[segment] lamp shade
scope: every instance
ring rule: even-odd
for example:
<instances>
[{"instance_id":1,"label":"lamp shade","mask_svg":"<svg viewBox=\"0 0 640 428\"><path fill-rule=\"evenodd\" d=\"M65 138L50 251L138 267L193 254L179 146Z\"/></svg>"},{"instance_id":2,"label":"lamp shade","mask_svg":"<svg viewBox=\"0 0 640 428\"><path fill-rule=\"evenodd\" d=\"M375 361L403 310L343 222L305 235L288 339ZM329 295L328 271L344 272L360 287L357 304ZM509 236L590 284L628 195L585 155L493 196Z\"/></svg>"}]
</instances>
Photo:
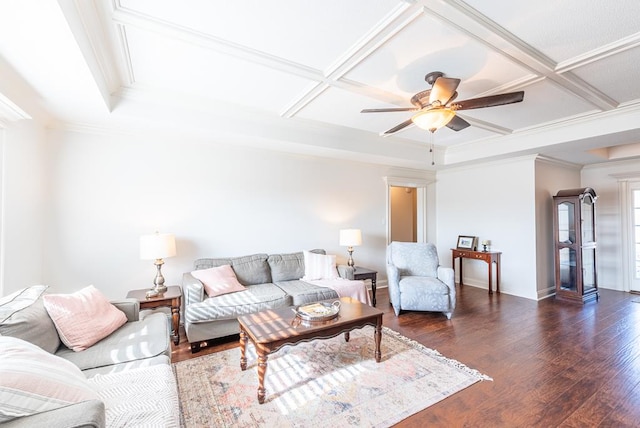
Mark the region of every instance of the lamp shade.
<instances>
[{"instance_id":1,"label":"lamp shade","mask_svg":"<svg viewBox=\"0 0 640 428\"><path fill-rule=\"evenodd\" d=\"M362 237L360 229L344 229L340 231L340 246L358 246L362 244Z\"/></svg>"},{"instance_id":2,"label":"lamp shade","mask_svg":"<svg viewBox=\"0 0 640 428\"><path fill-rule=\"evenodd\" d=\"M156 232L156 233L149 235L144 235L140 237L140 259L147 260L152 260L165 258L175 256L176 254L175 236L172 234L161 234Z\"/></svg>"},{"instance_id":3,"label":"lamp shade","mask_svg":"<svg viewBox=\"0 0 640 428\"><path fill-rule=\"evenodd\" d=\"M415 114L411 119L415 125L425 130L434 131L448 124L452 120L456 112L448 108L437 108L439 109L423 110Z\"/></svg>"}]
</instances>

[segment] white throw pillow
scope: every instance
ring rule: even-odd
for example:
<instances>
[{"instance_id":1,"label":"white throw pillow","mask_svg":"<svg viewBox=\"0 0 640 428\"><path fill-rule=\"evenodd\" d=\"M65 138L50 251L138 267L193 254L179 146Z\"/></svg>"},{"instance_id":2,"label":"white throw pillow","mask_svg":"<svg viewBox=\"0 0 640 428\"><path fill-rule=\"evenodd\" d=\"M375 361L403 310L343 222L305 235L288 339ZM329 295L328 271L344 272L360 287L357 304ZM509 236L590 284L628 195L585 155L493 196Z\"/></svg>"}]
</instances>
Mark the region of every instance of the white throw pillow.
<instances>
[{"instance_id":1,"label":"white throw pillow","mask_svg":"<svg viewBox=\"0 0 640 428\"><path fill-rule=\"evenodd\" d=\"M77 352L86 349L109 335L127 322L127 318L125 314L112 304L108 300L98 289L91 285L71 294L50 294L44 295L44 305L55 325L61 340L66 346Z\"/></svg>"},{"instance_id":2,"label":"white throw pillow","mask_svg":"<svg viewBox=\"0 0 640 428\"><path fill-rule=\"evenodd\" d=\"M305 276L301 279L306 280L335 279L339 277L336 266L336 255L326 255L313 253L307 250L303 251L305 267Z\"/></svg>"},{"instance_id":3,"label":"white throw pillow","mask_svg":"<svg viewBox=\"0 0 640 428\"><path fill-rule=\"evenodd\" d=\"M206 293L209 297L213 297L234 292L246 290L246 287L241 284L238 280L233 269L230 265L224 265L222 266L198 270L191 272L194 277L202 282Z\"/></svg>"},{"instance_id":4,"label":"white throw pillow","mask_svg":"<svg viewBox=\"0 0 640 428\"><path fill-rule=\"evenodd\" d=\"M0 423L16 418L56 409L84 401L99 399L97 392L93 389L79 368L70 362L47 352L35 345L17 338L6 336L0 336Z\"/></svg>"}]
</instances>

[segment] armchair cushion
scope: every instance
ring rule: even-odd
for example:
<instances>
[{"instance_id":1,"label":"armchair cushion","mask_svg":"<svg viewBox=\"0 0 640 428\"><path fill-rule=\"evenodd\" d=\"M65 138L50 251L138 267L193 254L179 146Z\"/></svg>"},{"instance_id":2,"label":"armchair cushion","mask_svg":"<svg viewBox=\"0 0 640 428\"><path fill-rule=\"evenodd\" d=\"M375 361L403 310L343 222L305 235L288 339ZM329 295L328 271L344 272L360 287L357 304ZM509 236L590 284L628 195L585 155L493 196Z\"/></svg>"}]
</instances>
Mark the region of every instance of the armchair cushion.
<instances>
[{"instance_id":1,"label":"armchair cushion","mask_svg":"<svg viewBox=\"0 0 640 428\"><path fill-rule=\"evenodd\" d=\"M401 243L395 242L393 249L399 250L393 252L393 264L398 268L400 276L418 276L437 277L437 270L439 263L436 247L432 245L417 245L413 243Z\"/></svg>"}]
</instances>

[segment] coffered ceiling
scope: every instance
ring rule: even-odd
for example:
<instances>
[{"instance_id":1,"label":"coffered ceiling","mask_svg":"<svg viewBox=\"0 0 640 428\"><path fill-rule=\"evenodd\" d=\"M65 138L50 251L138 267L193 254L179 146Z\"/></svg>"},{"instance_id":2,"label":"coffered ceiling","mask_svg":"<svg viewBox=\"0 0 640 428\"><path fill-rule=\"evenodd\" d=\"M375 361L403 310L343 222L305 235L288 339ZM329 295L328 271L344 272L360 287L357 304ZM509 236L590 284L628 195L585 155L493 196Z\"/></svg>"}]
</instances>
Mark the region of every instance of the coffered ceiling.
<instances>
[{"instance_id":1,"label":"coffered ceiling","mask_svg":"<svg viewBox=\"0 0 640 428\"><path fill-rule=\"evenodd\" d=\"M436 167L445 167L479 160L538 153L557 159L583 164L640 156L640 3L636 0L538 0L445 0L255 0L249 1L181 0L4 0L0 5L0 84L0 119L7 121L37 118L55 126L186 131L212 140L421 168L432 168L428 152L430 134L412 125L389 137L380 134L411 117L411 112L359 113L364 108L409 107L412 94L429 88L424 79L426 74L435 70L460 79L458 100L522 90L526 93L523 103L459 112L472 126L458 132L443 127L435 133Z\"/></svg>"}]
</instances>

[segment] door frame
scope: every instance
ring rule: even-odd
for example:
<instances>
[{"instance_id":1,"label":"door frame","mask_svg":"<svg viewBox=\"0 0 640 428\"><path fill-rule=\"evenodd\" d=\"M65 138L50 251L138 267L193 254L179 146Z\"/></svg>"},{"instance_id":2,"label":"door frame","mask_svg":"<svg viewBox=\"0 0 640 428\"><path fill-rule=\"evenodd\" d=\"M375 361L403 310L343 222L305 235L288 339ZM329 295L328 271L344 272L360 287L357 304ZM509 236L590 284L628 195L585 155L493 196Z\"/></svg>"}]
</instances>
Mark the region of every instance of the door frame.
<instances>
[{"instance_id":1,"label":"door frame","mask_svg":"<svg viewBox=\"0 0 640 428\"><path fill-rule=\"evenodd\" d=\"M634 288L635 279L631 268L635 266L635 241L634 220L631 213L633 198L632 191L640 189L640 173L631 173L629 174L617 174L613 175L618 180L620 204L621 224L621 234L620 238L622 254L622 281L623 291L633 291L640 292L640 288Z\"/></svg>"},{"instance_id":2,"label":"door frame","mask_svg":"<svg viewBox=\"0 0 640 428\"><path fill-rule=\"evenodd\" d=\"M416 242L421 243L428 242L427 223L427 186L435 182L435 179L414 178L385 176L383 179L386 185L386 238L387 246L391 241L391 187L403 187L416 189Z\"/></svg>"}]
</instances>

